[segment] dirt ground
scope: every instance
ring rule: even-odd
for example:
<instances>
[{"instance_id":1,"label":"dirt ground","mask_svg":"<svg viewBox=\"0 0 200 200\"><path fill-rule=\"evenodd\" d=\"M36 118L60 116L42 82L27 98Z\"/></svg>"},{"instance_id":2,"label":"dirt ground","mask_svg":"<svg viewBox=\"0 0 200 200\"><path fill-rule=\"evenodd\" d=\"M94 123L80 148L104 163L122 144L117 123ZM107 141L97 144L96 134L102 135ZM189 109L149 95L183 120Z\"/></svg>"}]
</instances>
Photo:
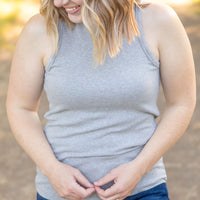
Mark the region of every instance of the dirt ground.
<instances>
[{"instance_id":1,"label":"dirt ground","mask_svg":"<svg viewBox=\"0 0 200 200\"><path fill-rule=\"evenodd\" d=\"M190 124L183 137L179 141L164 157L164 161L166 166L168 177L168 183L169 195L171 200L200 200L200 129L200 91L200 30L200 15L193 14L194 7L180 7L174 7L185 27L192 45L196 69L197 91L197 102L196 109ZM17 143L11 132L6 115L5 104L8 82L12 53L1 50L0 53L0 116L1 119L0 124L0 150L1 154L0 159L0 200L36 200L35 196L36 192L34 182L36 172L34 163L33 162ZM45 124L45 120L43 119L43 115L48 108L45 94L43 92L39 110L39 114L43 125ZM162 115L164 109L165 103L163 92L161 87L158 103L158 105Z\"/></svg>"}]
</instances>

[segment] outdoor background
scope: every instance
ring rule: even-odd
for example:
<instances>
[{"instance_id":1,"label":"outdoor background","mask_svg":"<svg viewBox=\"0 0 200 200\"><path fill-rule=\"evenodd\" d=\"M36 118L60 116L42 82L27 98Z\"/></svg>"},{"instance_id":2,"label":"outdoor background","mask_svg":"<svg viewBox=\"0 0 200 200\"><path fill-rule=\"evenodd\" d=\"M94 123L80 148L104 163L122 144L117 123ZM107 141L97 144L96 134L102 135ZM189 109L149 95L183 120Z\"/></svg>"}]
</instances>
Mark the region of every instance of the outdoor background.
<instances>
[{"instance_id":1,"label":"outdoor background","mask_svg":"<svg viewBox=\"0 0 200 200\"><path fill-rule=\"evenodd\" d=\"M39 11L39 0L28 0L24 1L16 0L0 0L0 120L0 200L36 200L35 196L36 192L34 184L35 172L35 166L33 162L17 143L10 129L7 118L5 104L12 56L15 47L16 41L22 29L23 25L27 22L30 17ZM168 176L168 187L171 200L200 200L200 114L200 92L199 94L200 86L200 1L176 0L163 0L163 2L170 4L175 10L179 16L187 32L192 45L193 52L196 70L197 90L197 102L196 109L191 122L186 132L179 142L164 156L164 160ZM47 111L48 107L47 100L43 90L42 97L39 110L39 114L43 125L45 124L45 120L43 118L43 114ZM158 103L161 114L164 110L165 102L162 89L161 87Z\"/></svg>"}]
</instances>

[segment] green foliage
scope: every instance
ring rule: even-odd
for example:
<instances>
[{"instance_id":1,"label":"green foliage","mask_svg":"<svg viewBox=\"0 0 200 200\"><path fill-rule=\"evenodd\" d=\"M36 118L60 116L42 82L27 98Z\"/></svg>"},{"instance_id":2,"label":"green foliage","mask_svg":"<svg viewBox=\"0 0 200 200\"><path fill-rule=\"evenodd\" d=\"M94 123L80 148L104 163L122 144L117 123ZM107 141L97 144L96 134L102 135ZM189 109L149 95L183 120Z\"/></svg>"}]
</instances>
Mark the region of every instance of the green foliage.
<instances>
[{"instance_id":1,"label":"green foliage","mask_svg":"<svg viewBox=\"0 0 200 200\"><path fill-rule=\"evenodd\" d=\"M196 14L200 15L200 0L193 0L195 7L195 12Z\"/></svg>"},{"instance_id":2,"label":"green foliage","mask_svg":"<svg viewBox=\"0 0 200 200\"><path fill-rule=\"evenodd\" d=\"M26 21L28 19L33 15L38 8L40 0L26 0L28 1L20 0L0 0L0 48L4 47L7 48L7 46L10 50L10 47L14 46L19 33L20 33L20 28L22 28Z\"/></svg>"},{"instance_id":3,"label":"green foliage","mask_svg":"<svg viewBox=\"0 0 200 200\"><path fill-rule=\"evenodd\" d=\"M19 13L15 12L13 13L12 13L9 15L3 18L0 18L0 45L1 47L6 45L7 47L8 45L9 44L5 44L7 43L5 39L6 31L8 28L8 27L13 25L16 24L17 20L17 14Z\"/></svg>"},{"instance_id":4,"label":"green foliage","mask_svg":"<svg viewBox=\"0 0 200 200\"><path fill-rule=\"evenodd\" d=\"M193 0L194 3L199 4L200 4L200 0Z\"/></svg>"},{"instance_id":5,"label":"green foliage","mask_svg":"<svg viewBox=\"0 0 200 200\"><path fill-rule=\"evenodd\" d=\"M11 13L7 16L3 18L0 17L0 46L4 46L6 45L5 34L6 36L6 31L8 27L13 25L14 26L17 22L17 17L18 13L17 11L12 13Z\"/></svg>"}]
</instances>

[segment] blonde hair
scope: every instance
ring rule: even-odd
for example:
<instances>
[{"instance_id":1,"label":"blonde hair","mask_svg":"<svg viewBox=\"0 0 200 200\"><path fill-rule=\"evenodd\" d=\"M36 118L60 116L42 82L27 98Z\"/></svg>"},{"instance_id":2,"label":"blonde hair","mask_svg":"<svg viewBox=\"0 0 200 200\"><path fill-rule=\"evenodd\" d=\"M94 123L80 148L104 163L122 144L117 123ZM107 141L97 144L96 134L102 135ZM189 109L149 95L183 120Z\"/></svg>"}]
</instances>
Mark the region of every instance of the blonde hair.
<instances>
[{"instance_id":1,"label":"blonde hair","mask_svg":"<svg viewBox=\"0 0 200 200\"><path fill-rule=\"evenodd\" d=\"M138 1L140 0L103 0L99 1L93 0L83 0L83 4L81 6L81 11L82 19L83 23L88 30L91 35L93 41L94 49L93 65L95 60L97 64L103 64L108 50L109 57L115 57L120 51L119 47L122 48L122 37L127 38L129 45L132 38L134 41L134 33L136 36L140 35L135 17L133 6L146 7L150 3L144 4L139 4ZM44 16L46 20L47 33L52 36L54 43L54 53L57 53L58 40L59 36L58 31L58 23L59 19L65 22L69 29L72 30L76 24L69 20L68 15L63 7L59 8L55 7L53 0L41 0L40 14Z\"/></svg>"}]
</instances>

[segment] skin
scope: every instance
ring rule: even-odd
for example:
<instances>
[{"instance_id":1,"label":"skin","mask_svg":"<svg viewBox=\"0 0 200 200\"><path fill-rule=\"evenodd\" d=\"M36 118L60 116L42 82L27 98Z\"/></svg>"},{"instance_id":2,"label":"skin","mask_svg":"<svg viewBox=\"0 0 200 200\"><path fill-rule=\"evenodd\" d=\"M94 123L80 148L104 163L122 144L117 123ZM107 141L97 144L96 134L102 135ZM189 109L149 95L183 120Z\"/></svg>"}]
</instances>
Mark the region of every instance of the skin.
<instances>
[{"instance_id":1,"label":"skin","mask_svg":"<svg viewBox=\"0 0 200 200\"><path fill-rule=\"evenodd\" d=\"M73 7L78 5L82 5L83 1L84 0L72 0L74 1L70 0L72 1L68 0L54 0L54 5L59 8L62 7L66 8L67 7ZM82 23L81 12L81 8L79 11L73 14L69 14L68 12L68 16L71 21L75 23Z\"/></svg>"},{"instance_id":2,"label":"skin","mask_svg":"<svg viewBox=\"0 0 200 200\"><path fill-rule=\"evenodd\" d=\"M129 162L115 168L99 180L92 184L83 175L79 170L68 165L62 163L57 160L53 152L44 135L40 120L37 112L43 87L44 68L53 50L53 41L47 36L44 18L39 14L35 15L28 21L19 37L13 57L11 69L6 102L7 114L12 131L17 141L40 169L44 175L48 177L52 185L61 198L77 199L76 200L85 198L96 192L99 197L104 200L110 200L123 199L130 195L139 181L152 167L180 138L184 133L190 121L196 105L196 88L194 63L190 43L184 28L177 15L171 7L158 3L153 3L145 8L142 14L142 20L146 42L155 58L160 61L161 82L166 100L166 107L164 112L153 135L137 158ZM65 6L70 7L79 3L82 1L63 1L55 0L56 6L60 2ZM116 183L104 191L99 186L104 185L112 180ZM70 19L79 23L79 16L69 16ZM75 182L78 181L86 187L85 189Z\"/></svg>"}]
</instances>

